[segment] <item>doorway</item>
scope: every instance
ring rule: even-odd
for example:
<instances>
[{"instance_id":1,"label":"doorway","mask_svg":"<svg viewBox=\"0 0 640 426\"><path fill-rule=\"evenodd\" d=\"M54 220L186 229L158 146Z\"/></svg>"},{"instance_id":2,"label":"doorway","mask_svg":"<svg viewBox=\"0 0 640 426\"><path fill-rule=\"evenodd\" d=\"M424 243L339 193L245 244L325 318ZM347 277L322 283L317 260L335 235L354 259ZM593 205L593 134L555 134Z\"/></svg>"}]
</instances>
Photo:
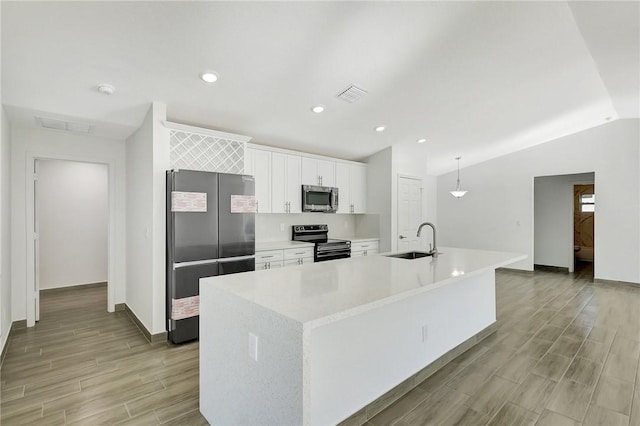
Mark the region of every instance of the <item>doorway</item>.
<instances>
[{"instance_id":1,"label":"doorway","mask_svg":"<svg viewBox=\"0 0 640 426\"><path fill-rule=\"evenodd\" d=\"M595 204L595 184L576 184L573 188L574 195L573 212L574 246L574 274L592 277L594 276L594 226Z\"/></svg>"},{"instance_id":2,"label":"doorway","mask_svg":"<svg viewBox=\"0 0 640 426\"><path fill-rule=\"evenodd\" d=\"M567 272L575 272L576 263L575 258L577 252L590 253L591 261L589 265L593 272L593 258L595 252L593 242L593 227L590 233L591 237L588 248L577 248L581 245L576 243L576 218L581 216L580 205L576 203L575 187L591 188L591 190L584 189L584 195L593 194L595 179L595 172L577 174L534 177L534 269L540 269ZM593 225L593 213L592 211L590 224ZM586 221L585 226L590 222Z\"/></svg>"},{"instance_id":3,"label":"doorway","mask_svg":"<svg viewBox=\"0 0 640 426\"><path fill-rule=\"evenodd\" d=\"M50 293L66 293L90 286L105 293L105 301L108 291L109 259L109 225L110 219L109 186L109 169L107 164L55 159L38 158L33 161L34 172L33 197L33 218L34 240L33 248L34 306L35 321L40 319L40 291ZM108 311L108 305L103 310Z\"/></svg>"},{"instance_id":4,"label":"doorway","mask_svg":"<svg viewBox=\"0 0 640 426\"><path fill-rule=\"evenodd\" d=\"M421 222L422 214L421 210L422 204L422 183L421 179L407 176L398 176L397 209L397 232L398 236L397 243L397 250L401 251L416 250L420 248L420 238L416 236L417 230Z\"/></svg>"}]
</instances>

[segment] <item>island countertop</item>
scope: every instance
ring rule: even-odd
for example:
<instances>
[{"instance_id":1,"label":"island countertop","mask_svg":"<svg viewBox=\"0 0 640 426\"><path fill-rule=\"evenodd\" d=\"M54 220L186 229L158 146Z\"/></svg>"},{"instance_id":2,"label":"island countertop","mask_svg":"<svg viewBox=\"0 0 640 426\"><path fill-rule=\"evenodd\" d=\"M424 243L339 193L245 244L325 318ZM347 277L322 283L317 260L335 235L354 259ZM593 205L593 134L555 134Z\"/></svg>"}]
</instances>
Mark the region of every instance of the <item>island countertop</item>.
<instances>
[{"instance_id":1,"label":"island countertop","mask_svg":"<svg viewBox=\"0 0 640 426\"><path fill-rule=\"evenodd\" d=\"M437 258L430 257L408 260L380 255L336 260L292 267L206 278L201 280L201 294L206 293L206 286L213 286L273 311L283 316L303 324L304 329L310 329L370 310L420 293L429 291L452 282L524 259L526 255L513 253L442 247Z\"/></svg>"}]
</instances>

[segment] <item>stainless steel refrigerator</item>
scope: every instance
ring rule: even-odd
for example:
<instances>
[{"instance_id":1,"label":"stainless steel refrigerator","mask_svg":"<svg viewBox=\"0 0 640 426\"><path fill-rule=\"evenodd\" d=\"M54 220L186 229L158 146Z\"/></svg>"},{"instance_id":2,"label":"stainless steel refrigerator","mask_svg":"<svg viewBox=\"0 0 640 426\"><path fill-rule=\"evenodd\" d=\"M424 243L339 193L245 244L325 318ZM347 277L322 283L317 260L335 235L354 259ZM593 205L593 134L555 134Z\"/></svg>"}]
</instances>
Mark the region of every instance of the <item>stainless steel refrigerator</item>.
<instances>
[{"instance_id":1,"label":"stainless steel refrigerator","mask_svg":"<svg viewBox=\"0 0 640 426\"><path fill-rule=\"evenodd\" d=\"M169 170L167 174L167 306L167 328L169 340L176 344L197 339L199 334L199 278L255 270L255 182L252 176L185 170Z\"/></svg>"}]
</instances>

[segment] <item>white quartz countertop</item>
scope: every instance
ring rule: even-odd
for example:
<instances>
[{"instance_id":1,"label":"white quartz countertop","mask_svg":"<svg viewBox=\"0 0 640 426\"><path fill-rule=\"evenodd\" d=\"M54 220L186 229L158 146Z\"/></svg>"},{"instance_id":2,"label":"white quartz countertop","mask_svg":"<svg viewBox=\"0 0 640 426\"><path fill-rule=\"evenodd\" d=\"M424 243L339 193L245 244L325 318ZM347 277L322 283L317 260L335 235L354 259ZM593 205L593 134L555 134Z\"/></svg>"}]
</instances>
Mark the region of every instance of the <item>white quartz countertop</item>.
<instances>
[{"instance_id":1,"label":"white quartz countertop","mask_svg":"<svg viewBox=\"0 0 640 426\"><path fill-rule=\"evenodd\" d=\"M257 242L255 245L255 250L258 251L285 249L308 247L314 247L313 243L294 241L275 241L271 242Z\"/></svg>"},{"instance_id":2,"label":"white quartz countertop","mask_svg":"<svg viewBox=\"0 0 640 426\"><path fill-rule=\"evenodd\" d=\"M203 287L214 286L303 324L305 329L318 327L423 292L429 291L467 277L501 267L526 258L524 254L442 247L438 258L428 257L409 260L378 255L336 260L291 267L220 276L201 279L201 308L206 310L206 292Z\"/></svg>"},{"instance_id":3,"label":"white quartz countertop","mask_svg":"<svg viewBox=\"0 0 640 426\"><path fill-rule=\"evenodd\" d=\"M347 237L345 238L341 238L347 240L348 240L352 242L358 242L375 241L379 241L379 237Z\"/></svg>"}]
</instances>

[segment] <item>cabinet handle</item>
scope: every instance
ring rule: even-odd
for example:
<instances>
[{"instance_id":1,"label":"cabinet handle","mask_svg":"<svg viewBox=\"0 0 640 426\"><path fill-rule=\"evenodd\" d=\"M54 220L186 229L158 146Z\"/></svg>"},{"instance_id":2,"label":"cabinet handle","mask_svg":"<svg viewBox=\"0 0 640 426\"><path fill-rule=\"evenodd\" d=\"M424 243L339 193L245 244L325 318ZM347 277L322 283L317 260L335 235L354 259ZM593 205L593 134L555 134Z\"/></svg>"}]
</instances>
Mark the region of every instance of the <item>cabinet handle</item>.
<instances>
[{"instance_id":1,"label":"cabinet handle","mask_svg":"<svg viewBox=\"0 0 640 426\"><path fill-rule=\"evenodd\" d=\"M271 255L265 255L263 256L260 257L267 259L265 258L272 258L275 256Z\"/></svg>"},{"instance_id":2,"label":"cabinet handle","mask_svg":"<svg viewBox=\"0 0 640 426\"><path fill-rule=\"evenodd\" d=\"M367 256L368 254L367 250L364 251L364 256Z\"/></svg>"},{"instance_id":3,"label":"cabinet handle","mask_svg":"<svg viewBox=\"0 0 640 426\"><path fill-rule=\"evenodd\" d=\"M258 201L257 199L255 203L256 209L256 214L259 210L258 205Z\"/></svg>"}]
</instances>

